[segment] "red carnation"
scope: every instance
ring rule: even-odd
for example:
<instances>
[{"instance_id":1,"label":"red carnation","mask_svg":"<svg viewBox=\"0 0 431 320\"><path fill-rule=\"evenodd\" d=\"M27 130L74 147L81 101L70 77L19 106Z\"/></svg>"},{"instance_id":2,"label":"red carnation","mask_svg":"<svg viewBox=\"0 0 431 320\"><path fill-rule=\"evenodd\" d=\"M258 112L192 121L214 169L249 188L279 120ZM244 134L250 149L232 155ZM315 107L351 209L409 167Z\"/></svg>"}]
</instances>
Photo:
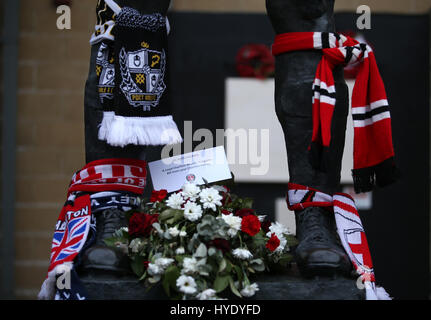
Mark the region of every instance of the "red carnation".
<instances>
[{"instance_id":1,"label":"red carnation","mask_svg":"<svg viewBox=\"0 0 431 320\"><path fill-rule=\"evenodd\" d=\"M208 246L212 246L220 250L224 253L230 251L230 246L229 241L220 238L216 238L208 243Z\"/></svg>"},{"instance_id":2,"label":"red carnation","mask_svg":"<svg viewBox=\"0 0 431 320\"><path fill-rule=\"evenodd\" d=\"M161 201L167 196L167 190L163 189L159 191L153 190L151 195L150 202L154 202Z\"/></svg>"},{"instance_id":3,"label":"red carnation","mask_svg":"<svg viewBox=\"0 0 431 320\"><path fill-rule=\"evenodd\" d=\"M270 238L266 244L265 246L272 252L277 249L277 248L280 244L280 241L278 237L273 233L272 234Z\"/></svg>"},{"instance_id":4,"label":"red carnation","mask_svg":"<svg viewBox=\"0 0 431 320\"><path fill-rule=\"evenodd\" d=\"M236 211L234 215L237 216L241 217L242 218L250 215L254 215L254 211L253 209L245 208L244 209L240 209Z\"/></svg>"},{"instance_id":5,"label":"red carnation","mask_svg":"<svg viewBox=\"0 0 431 320\"><path fill-rule=\"evenodd\" d=\"M241 230L246 233L252 236L256 235L260 230L261 226L260 222L257 216L253 215L248 215L244 217L243 218L241 224Z\"/></svg>"},{"instance_id":6,"label":"red carnation","mask_svg":"<svg viewBox=\"0 0 431 320\"><path fill-rule=\"evenodd\" d=\"M153 214L153 215L142 213L134 213L131 217L129 221L129 234L134 237L144 237L149 236L150 233L152 229L152 224L158 221L158 214Z\"/></svg>"}]
</instances>

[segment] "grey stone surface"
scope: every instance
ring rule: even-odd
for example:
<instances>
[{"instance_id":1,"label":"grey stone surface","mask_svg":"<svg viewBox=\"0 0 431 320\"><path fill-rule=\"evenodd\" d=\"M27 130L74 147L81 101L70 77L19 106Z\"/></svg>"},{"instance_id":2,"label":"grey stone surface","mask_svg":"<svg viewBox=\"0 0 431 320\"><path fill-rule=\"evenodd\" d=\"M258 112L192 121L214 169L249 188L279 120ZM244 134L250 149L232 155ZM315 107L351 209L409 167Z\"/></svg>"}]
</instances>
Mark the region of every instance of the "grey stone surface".
<instances>
[{"instance_id":1,"label":"grey stone surface","mask_svg":"<svg viewBox=\"0 0 431 320\"><path fill-rule=\"evenodd\" d=\"M282 273L277 273L260 275L251 281L257 281L260 289L254 297L249 300L365 300L365 292L357 288L355 279L350 279L342 277L323 277L308 279L301 277L297 271L295 265L289 270ZM133 275L119 275L107 272L99 273L92 273L81 274L81 279L89 294L89 299L100 300L164 300L168 299L160 285L156 285L149 290ZM225 296L229 299L238 299L234 296Z\"/></svg>"}]
</instances>

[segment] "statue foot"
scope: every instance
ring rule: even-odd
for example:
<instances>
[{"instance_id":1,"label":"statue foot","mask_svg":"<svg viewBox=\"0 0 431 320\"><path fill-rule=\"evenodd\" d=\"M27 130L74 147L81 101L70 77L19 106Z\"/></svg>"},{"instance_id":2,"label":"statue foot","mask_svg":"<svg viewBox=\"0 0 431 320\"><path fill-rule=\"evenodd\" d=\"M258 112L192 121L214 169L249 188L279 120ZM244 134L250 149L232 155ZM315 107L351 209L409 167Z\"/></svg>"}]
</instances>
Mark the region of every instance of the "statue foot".
<instances>
[{"instance_id":1,"label":"statue foot","mask_svg":"<svg viewBox=\"0 0 431 320\"><path fill-rule=\"evenodd\" d=\"M112 237L115 230L128 225L123 211L116 209L108 209L95 214L96 218L96 238L95 243L84 252L81 260L80 269L84 271L87 271L91 269L119 272L120 273L131 273L127 254L119 248L108 247L103 240Z\"/></svg>"},{"instance_id":2,"label":"statue foot","mask_svg":"<svg viewBox=\"0 0 431 320\"><path fill-rule=\"evenodd\" d=\"M338 274L348 276L351 270L351 264L349 258L340 244L335 231L335 219L324 208L312 207L304 210L296 214L297 235L299 243L295 251L295 256L298 267L303 276L308 277L323 275L324 276L332 276Z\"/></svg>"}]
</instances>

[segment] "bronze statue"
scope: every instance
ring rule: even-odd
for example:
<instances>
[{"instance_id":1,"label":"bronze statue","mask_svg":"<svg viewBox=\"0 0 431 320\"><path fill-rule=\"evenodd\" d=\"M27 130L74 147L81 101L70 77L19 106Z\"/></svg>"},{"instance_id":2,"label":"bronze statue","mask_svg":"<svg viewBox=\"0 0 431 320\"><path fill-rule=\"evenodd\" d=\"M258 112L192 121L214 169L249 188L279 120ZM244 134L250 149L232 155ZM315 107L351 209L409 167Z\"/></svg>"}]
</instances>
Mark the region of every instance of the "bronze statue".
<instances>
[{"instance_id":1,"label":"bronze statue","mask_svg":"<svg viewBox=\"0 0 431 320\"><path fill-rule=\"evenodd\" d=\"M311 140L313 124L312 119L312 85L315 78L316 69L322 57L322 52L317 50L305 50L280 54L276 56L275 84L275 99L276 113L283 129L286 145L290 178L291 182L311 187L329 194L340 191L340 176L348 111L348 90L344 79L342 66L335 67L333 74L335 82L336 94L336 104L331 128L332 136L330 157L332 166L325 172L316 169L310 164L308 149ZM299 244L296 250L296 258L298 266L304 275L336 274L340 273L347 274L350 269L349 259L337 240L333 215L323 208L311 207L304 210L295 212ZM335 32L334 15L333 17L334 0L266 0L267 12L276 34L292 32Z\"/></svg>"}]
</instances>

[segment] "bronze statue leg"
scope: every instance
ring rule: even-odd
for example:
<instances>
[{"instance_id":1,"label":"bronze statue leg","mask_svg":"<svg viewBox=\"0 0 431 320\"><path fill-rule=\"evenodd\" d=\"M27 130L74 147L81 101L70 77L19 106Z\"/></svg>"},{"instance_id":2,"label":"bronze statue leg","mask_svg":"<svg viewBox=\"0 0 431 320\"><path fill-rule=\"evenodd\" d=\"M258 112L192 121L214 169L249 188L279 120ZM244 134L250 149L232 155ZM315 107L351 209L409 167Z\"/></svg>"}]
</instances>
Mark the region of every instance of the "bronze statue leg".
<instances>
[{"instance_id":1,"label":"bronze statue leg","mask_svg":"<svg viewBox=\"0 0 431 320\"><path fill-rule=\"evenodd\" d=\"M315 188L323 192L331 194L340 190L340 176L348 111L348 91L343 76L343 68L337 68L334 72L334 76L337 95L331 131L330 159L331 167L325 172L313 167L310 162L308 148L311 142L312 132L312 87L317 67L322 55L320 51L308 50L281 54L276 57L275 92L276 113L284 133L288 159L289 173L291 182ZM335 220L332 213L323 208L312 207L296 212L297 237L300 243L296 249L296 258L298 266L304 275L319 275L323 274L348 273L350 269L350 262L344 250L338 242L335 230ZM334 32L333 17L333 0L267 0L267 8L268 14L276 33L311 31Z\"/></svg>"}]
</instances>

